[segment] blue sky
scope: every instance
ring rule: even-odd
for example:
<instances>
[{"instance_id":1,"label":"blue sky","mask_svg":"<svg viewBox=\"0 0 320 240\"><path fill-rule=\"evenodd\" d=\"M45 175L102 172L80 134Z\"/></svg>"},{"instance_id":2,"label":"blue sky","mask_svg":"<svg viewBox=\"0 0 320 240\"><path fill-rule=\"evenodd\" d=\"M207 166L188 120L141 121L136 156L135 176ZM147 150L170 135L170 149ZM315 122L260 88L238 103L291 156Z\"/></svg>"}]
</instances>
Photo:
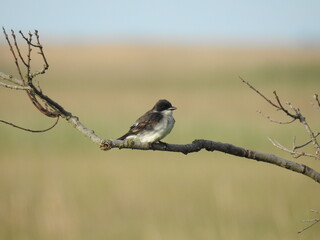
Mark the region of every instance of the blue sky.
<instances>
[{"instance_id":1,"label":"blue sky","mask_svg":"<svg viewBox=\"0 0 320 240\"><path fill-rule=\"evenodd\" d=\"M53 1L37 0L21 1L4 0L1 4L0 24L8 29L22 30L26 31L36 29L46 36L59 41L70 40L106 39L121 40L148 40L209 41L276 42L283 42L300 43L306 41L315 41L320 40L320 0L241 0L237 1L225 0L218 1L212 0L156 0L121 0L117 1L101 0L82 1L76 0L57 0Z\"/></svg>"}]
</instances>

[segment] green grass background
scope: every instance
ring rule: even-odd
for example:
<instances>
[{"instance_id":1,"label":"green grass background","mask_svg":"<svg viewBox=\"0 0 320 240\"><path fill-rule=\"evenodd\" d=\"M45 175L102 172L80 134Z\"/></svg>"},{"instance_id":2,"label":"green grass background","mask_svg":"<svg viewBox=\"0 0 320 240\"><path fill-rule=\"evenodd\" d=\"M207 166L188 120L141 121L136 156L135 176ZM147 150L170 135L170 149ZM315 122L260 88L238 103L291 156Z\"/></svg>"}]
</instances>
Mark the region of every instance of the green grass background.
<instances>
[{"instance_id":1,"label":"green grass background","mask_svg":"<svg viewBox=\"0 0 320 240\"><path fill-rule=\"evenodd\" d=\"M296 232L307 225L301 220L318 217L309 212L310 208L320 210L320 196L319 185L309 178L275 166L227 155L219 152L202 152L186 155L174 153L121 150L102 151L62 119L57 127L47 133L35 134L24 132L2 124L0 130L0 239L116 239L145 240L230 239L319 239L320 226L316 226L299 236ZM240 81L239 76L249 81L267 96L273 99L272 91L276 89L284 102L288 101L300 108L315 131L319 131L319 109L310 104L313 93L320 93L320 50L313 49L267 48L160 45L52 45L44 48L51 68L45 75L38 77L42 90L79 118L88 127L102 137L115 138L123 134L133 122L159 99L166 98L179 109L175 112L176 126L165 141L172 143L190 143L193 139L201 138L230 143L258 151L275 154L292 160L290 156L273 147L266 137L271 137L290 147L294 135L298 144L309 140L304 127L297 122L290 125L279 125L271 123L255 111L260 110L276 119L287 120L280 113L275 111L262 99ZM24 92L0 88L0 119L10 121L27 128L40 129L48 127L54 121L41 115L32 105ZM5 46L0 46L0 70L17 76L11 54ZM296 160L320 170L319 161L301 158ZM35 68L41 68L41 60L33 57Z\"/></svg>"}]
</instances>

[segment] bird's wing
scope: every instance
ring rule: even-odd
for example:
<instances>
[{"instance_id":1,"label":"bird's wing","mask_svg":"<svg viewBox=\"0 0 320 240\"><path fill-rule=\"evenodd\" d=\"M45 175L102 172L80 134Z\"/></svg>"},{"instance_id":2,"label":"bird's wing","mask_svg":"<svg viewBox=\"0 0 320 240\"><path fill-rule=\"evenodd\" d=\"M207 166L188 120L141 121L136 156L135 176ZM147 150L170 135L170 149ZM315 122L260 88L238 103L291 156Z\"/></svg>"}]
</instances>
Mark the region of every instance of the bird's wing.
<instances>
[{"instance_id":1,"label":"bird's wing","mask_svg":"<svg viewBox=\"0 0 320 240\"><path fill-rule=\"evenodd\" d=\"M150 130L154 129L154 127L163 117L164 116L160 113L156 112L150 112L152 111L148 112L142 116L131 126L129 131L124 135L121 137L117 139L122 140L123 140L128 136L133 135L137 135L140 131L145 130Z\"/></svg>"}]
</instances>

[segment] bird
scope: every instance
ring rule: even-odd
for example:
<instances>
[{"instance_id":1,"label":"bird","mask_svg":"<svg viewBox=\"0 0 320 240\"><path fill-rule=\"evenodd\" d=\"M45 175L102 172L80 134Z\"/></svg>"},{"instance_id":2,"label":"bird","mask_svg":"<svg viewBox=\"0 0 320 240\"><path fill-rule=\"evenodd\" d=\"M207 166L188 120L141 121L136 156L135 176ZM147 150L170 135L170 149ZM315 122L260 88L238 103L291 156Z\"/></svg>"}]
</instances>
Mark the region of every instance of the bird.
<instances>
[{"instance_id":1,"label":"bird","mask_svg":"<svg viewBox=\"0 0 320 240\"><path fill-rule=\"evenodd\" d=\"M173 128L175 123L175 119L173 117L173 111L177 109L177 108L173 106L168 100L164 99L159 99L152 109L148 111L143 115L135 121L135 122L130 128L128 132L122 136L117 139L120 140L131 140L135 141L136 140L142 143L147 143L151 144L155 142L158 142L169 134Z\"/></svg>"}]
</instances>

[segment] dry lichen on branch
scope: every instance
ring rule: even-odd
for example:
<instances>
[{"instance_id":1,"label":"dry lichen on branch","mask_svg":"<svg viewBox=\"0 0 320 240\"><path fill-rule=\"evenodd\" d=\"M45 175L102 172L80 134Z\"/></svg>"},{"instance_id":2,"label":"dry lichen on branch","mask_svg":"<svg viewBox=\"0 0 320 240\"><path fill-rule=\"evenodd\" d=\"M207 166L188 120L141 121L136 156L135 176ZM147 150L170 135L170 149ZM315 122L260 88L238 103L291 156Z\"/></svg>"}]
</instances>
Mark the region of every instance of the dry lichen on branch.
<instances>
[{"instance_id":1,"label":"dry lichen on branch","mask_svg":"<svg viewBox=\"0 0 320 240\"><path fill-rule=\"evenodd\" d=\"M41 74L45 74L48 69L49 65L45 56L43 48L40 42L38 31L33 34L29 33L27 37L20 31L20 35L27 45L28 49L26 59L21 54L15 33L11 30L11 34L14 44L11 44L10 38L3 27L3 31L13 57L20 79L4 73L0 71L0 78L4 81L10 82L10 84L0 81L0 86L16 90L26 91L31 101L38 110L43 114L49 117L58 118L63 118L84 135L88 137L92 142L100 146L101 150L109 150L113 148L124 148L128 149L161 151L174 152L179 152L185 154L199 151L202 149L209 151L218 151L237 156L268 163L291 170L309 177L320 184L320 173L305 165L281 158L271 154L260 153L255 151L232 145L233 144L223 143L207 140L195 140L190 144L170 144L164 143L144 144L137 142L130 142L118 140L102 138L95 134L94 131L88 128L81 123L78 117L73 115L52 99L43 93L39 86L36 87L33 82L35 77ZM251 85L243 80L247 85L255 91L273 106L278 109L284 112L295 120L298 119L306 126L308 125L298 109L292 108L295 112L295 114L290 113L287 109L284 108L277 94L275 92L277 103L274 103L262 94ZM41 57L44 63L42 69L32 72L31 63L31 54L33 49L39 49L38 53ZM43 132L52 129L57 123L56 121L53 126L44 130L32 130L20 127L2 120L0 121L27 131L34 132ZM311 141L315 147L319 148L317 141L318 134L314 134L310 127L305 127L310 131ZM27 74L24 77L19 63L22 63ZM316 95L316 101L320 108L320 102ZM33 42L34 35L36 38L36 43Z\"/></svg>"}]
</instances>

